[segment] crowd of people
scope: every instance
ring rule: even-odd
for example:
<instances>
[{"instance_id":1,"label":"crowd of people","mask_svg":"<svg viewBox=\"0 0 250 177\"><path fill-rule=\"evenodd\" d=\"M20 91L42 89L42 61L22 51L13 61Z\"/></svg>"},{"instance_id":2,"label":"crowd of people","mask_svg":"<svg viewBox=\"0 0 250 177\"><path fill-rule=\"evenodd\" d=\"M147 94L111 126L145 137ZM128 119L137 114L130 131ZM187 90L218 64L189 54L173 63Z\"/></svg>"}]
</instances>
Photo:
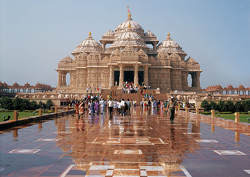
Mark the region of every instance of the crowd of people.
<instances>
[{"instance_id":1,"label":"crowd of people","mask_svg":"<svg viewBox=\"0 0 250 177\"><path fill-rule=\"evenodd\" d=\"M159 110L164 108L168 108L167 109L170 114L170 119L172 124L173 123L175 112L175 107L182 104L179 101L177 105L177 103L173 97L172 96L170 100L155 100L152 94L144 94L144 97L138 104L136 100L114 99L111 98L112 92L111 94L107 96L107 100L106 100L100 96L87 96L83 98L85 99L79 100L72 100L68 102L71 106L76 108L76 113L80 119L84 114L93 115L105 114L107 113L112 119L113 114L124 116L130 115L131 111L131 107L135 107L139 106L143 109L155 109ZM126 87L127 89L131 89L131 87L133 92L133 83L127 83Z\"/></svg>"}]
</instances>

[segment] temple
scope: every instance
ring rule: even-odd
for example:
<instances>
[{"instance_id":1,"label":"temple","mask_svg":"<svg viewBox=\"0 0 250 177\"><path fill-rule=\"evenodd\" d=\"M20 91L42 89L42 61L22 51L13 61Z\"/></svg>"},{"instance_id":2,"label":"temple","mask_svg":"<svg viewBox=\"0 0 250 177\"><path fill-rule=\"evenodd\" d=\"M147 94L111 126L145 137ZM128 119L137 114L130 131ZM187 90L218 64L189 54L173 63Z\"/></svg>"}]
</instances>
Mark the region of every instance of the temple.
<instances>
[{"instance_id":1,"label":"temple","mask_svg":"<svg viewBox=\"0 0 250 177\"><path fill-rule=\"evenodd\" d=\"M127 20L118 25L114 31L110 30L103 35L100 43L94 40L90 31L87 38L80 43L72 53L73 58L68 56L60 61L56 70L58 73L58 79L57 90L63 90L71 92L86 92L87 87L107 89L111 89L115 85L117 89L122 88L124 82L133 82L135 86L143 85L150 86L151 89L158 89L163 93L175 90L186 91L201 91L200 82L200 74L202 71L198 62L186 54L180 45L171 38L169 33L167 34L167 38L163 41L159 43L156 36L149 30L146 33L140 24L132 20L130 11L128 9L128 15ZM66 75L70 74L70 82L66 84ZM188 76L191 75L192 83L188 83Z\"/></svg>"}]
</instances>

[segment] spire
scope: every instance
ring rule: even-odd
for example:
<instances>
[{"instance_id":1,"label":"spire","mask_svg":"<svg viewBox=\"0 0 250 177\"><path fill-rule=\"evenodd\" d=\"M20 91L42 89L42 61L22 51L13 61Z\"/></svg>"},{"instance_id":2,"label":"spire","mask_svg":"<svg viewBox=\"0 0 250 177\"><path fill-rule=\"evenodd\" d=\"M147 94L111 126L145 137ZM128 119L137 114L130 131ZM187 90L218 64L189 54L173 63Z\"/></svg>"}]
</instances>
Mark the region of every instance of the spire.
<instances>
[{"instance_id":1,"label":"spire","mask_svg":"<svg viewBox=\"0 0 250 177\"><path fill-rule=\"evenodd\" d=\"M167 34L168 38L170 38L170 33Z\"/></svg>"},{"instance_id":2,"label":"spire","mask_svg":"<svg viewBox=\"0 0 250 177\"><path fill-rule=\"evenodd\" d=\"M129 6L127 6L128 14L128 16L127 20L132 20L131 15L129 8Z\"/></svg>"},{"instance_id":3,"label":"spire","mask_svg":"<svg viewBox=\"0 0 250 177\"><path fill-rule=\"evenodd\" d=\"M89 33L89 37L91 37L92 33L90 31Z\"/></svg>"}]
</instances>

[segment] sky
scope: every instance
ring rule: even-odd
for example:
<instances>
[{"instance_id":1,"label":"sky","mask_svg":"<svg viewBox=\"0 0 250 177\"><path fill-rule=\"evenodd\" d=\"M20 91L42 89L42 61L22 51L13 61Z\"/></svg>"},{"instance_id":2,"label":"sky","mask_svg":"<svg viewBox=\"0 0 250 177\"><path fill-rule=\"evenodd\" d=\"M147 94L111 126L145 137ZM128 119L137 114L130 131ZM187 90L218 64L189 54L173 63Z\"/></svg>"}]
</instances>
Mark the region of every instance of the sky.
<instances>
[{"instance_id":1,"label":"sky","mask_svg":"<svg viewBox=\"0 0 250 177\"><path fill-rule=\"evenodd\" d=\"M72 57L71 53L81 41L85 40L88 36L89 31L92 31L92 36L97 42L109 29L113 30L121 23L127 19L127 5L132 15L132 19L140 24L144 28L145 32L149 30L155 34L160 42L166 39L168 31L171 35L171 38L177 42L187 54L199 62L202 71L200 80L202 89L208 86L220 84L225 87L230 84L237 88L240 84L250 88L250 0L211 0L207 1L197 0L96 0L21 0L0 0L0 81L12 85L15 81L20 85L24 85L28 81L32 86L39 82L47 84L56 87L58 78L58 74L55 70L60 60L69 55Z\"/></svg>"}]
</instances>

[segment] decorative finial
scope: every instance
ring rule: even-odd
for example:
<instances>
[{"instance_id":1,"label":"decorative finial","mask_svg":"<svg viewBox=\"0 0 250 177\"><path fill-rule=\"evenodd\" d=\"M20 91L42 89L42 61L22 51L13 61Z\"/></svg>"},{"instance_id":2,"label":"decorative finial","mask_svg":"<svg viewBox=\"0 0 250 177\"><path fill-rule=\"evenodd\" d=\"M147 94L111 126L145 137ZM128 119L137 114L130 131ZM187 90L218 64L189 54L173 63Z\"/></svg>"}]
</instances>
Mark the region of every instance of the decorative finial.
<instances>
[{"instance_id":1,"label":"decorative finial","mask_svg":"<svg viewBox=\"0 0 250 177\"><path fill-rule=\"evenodd\" d=\"M168 33L167 36L170 37L170 33Z\"/></svg>"},{"instance_id":2,"label":"decorative finial","mask_svg":"<svg viewBox=\"0 0 250 177\"><path fill-rule=\"evenodd\" d=\"M92 33L90 31L89 33L89 37L91 37Z\"/></svg>"},{"instance_id":3,"label":"decorative finial","mask_svg":"<svg viewBox=\"0 0 250 177\"><path fill-rule=\"evenodd\" d=\"M128 7L127 5L128 15L129 20L131 18L131 14L129 9L129 5Z\"/></svg>"},{"instance_id":4,"label":"decorative finial","mask_svg":"<svg viewBox=\"0 0 250 177\"><path fill-rule=\"evenodd\" d=\"M130 30L131 26L130 22L129 21L128 27Z\"/></svg>"}]
</instances>

